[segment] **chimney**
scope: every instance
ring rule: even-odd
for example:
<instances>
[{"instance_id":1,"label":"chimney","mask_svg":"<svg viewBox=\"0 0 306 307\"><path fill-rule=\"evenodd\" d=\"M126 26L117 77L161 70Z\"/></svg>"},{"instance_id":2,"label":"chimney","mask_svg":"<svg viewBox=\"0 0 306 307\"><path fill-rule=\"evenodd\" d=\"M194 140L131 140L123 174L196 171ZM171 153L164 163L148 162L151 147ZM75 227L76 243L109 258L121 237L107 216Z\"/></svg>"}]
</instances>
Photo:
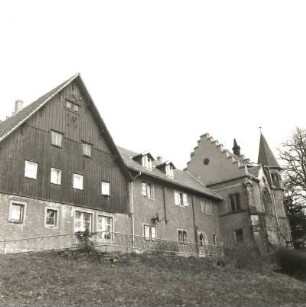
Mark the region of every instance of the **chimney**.
<instances>
[{"instance_id":1,"label":"chimney","mask_svg":"<svg viewBox=\"0 0 306 307\"><path fill-rule=\"evenodd\" d=\"M18 113L23 107L23 102L22 100L19 100L15 101L15 106L14 115Z\"/></svg>"},{"instance_id":2,"label":"chimney","mask_svg":"<svg viewBox=\"0 0 306 307\"><path fill-rule=\"evenodd\" d=\"M160 156L157 157L157 162L160 163L164 162L163 161L163 158Z\"/></svg>"}]
</instances>

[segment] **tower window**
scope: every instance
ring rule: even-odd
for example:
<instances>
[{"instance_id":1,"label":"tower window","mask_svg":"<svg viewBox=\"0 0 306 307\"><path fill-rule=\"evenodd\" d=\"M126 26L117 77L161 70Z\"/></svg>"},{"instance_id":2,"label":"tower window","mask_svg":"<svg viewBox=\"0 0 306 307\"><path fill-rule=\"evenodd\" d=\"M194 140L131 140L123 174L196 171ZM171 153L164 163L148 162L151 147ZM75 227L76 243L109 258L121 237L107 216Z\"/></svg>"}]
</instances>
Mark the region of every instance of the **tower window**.
<instances>
[{"instance_id":1,"label":"tower window","mask_svg":"<svg viewBox=\"0 0 306 307\"><path fill-rule=\"evenodd\" d=\"M230 211L232 212L236 212L241 210L240 195L239 193L233 193L235 194L231 194L229 195L230 207Z\"/></svg>"}]
</instances>

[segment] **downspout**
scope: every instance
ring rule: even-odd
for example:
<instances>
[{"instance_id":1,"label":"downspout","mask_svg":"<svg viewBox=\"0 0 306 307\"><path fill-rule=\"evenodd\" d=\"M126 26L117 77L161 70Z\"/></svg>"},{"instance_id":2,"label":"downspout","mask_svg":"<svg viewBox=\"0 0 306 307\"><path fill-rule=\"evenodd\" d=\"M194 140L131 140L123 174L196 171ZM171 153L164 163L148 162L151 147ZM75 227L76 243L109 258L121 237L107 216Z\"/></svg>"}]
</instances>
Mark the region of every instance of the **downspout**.
<instances>
[{"instance_id":1,"label":"downspout","mask_svg":"<svg viewBox=\"0 0 306 307\"><path fill-rule=\"evenodd\" d=\"M165 188L163 185L163 198L164 214L165 224L166 224L168 223L167 214L166 201Z\"/></svg>"},{"instance_id":2,"label":"downspout","mask_svg":"<svg viewBox=\"0 0 306 307\"><path fill-rule=\"evenodd\" d=\"M132 179L130 182L130 213L129 213L131 218L132 234L132 252L134 252L135 248L135 226L134 209L134 180L142 174L140 171L139 172L136 176L132 177Z\"/></svg>"},{"instance_id":3,"label":"downspout","mask_svg":"<svg viewBox=\"0 0 306 307\"><path fill-rule=\"evenodd\" d=\"M192 209L193 217L194 231L195 241L196 251L196 255L199 256L199 251L198 240L197 229L195 217L194 201L194 197L192 194Z\"/></svg>"}]
</instances>

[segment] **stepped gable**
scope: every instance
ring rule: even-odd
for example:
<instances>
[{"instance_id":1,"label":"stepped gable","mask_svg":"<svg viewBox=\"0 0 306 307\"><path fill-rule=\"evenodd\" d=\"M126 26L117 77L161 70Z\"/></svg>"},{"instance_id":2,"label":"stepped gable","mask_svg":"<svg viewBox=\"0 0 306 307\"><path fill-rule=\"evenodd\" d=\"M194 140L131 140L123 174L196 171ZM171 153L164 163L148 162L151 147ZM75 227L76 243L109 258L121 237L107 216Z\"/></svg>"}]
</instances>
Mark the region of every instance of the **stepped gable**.
<instances>
[{"instance_id":1,"label":"stepped gable","mask_svg":"<svg viewBox=\"0 0 306 307\"><path fill-rule=\"evenodd\" d=\"M198 145L203 139L207 139L210 143L215 145L224 156L227 159L233 164L238 166L238 168L242 168L249 163L250 163L250 159L247 158L243 155L238 156L232 153L227 149L224 148L223 145L213 138L209 133L204 133L206 134L201 135L199 140L198 141ZM195 154L195 151L199 148L196 146L193 151L190 155L191 159ZM187 166L191 162L190 160L188 163L187 161Z\"/></svg>"},{"instance_id":2,"label":"stepped gable","mask_svg":"<svg viewBox=\"0 0 306 307\"><path fill-rule=\"evenodd\" d=\"M176 186L182 188L203 194L218 200L222 200L222 197L211 189L205 186L202 182L197 179L191 174L185 171L174 169L174 178L167 177L163 172L156 168L157 162L155 162L152 171L144 167L139 163L132 158L139 154L130 150L117 146L122 158L126 165L129 169L135 171L140 172L145 175L153 178L158 179Z\"/></svg>"}]
</instances>

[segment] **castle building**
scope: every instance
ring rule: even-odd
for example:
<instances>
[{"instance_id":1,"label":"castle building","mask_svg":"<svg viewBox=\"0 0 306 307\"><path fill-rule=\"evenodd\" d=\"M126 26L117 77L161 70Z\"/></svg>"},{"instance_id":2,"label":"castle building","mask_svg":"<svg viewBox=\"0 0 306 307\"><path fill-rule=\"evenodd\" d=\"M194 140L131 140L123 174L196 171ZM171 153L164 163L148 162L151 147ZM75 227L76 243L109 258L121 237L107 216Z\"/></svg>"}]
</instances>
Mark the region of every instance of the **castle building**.
<instances>
[{"instance_id":1,"label":"castle building","mask_svg":"<svg viewBox=\"0 0 306 307\"><path fill-rule=\"evenodd\" d=\"M290 231L283 205L283 191L281 181L281 169L262 134L261 138L258 164L252 164L240 154L240 149L235 139L232 155L207 134L202 136L193 154L186 170L178 170L171 161L164 161L148 152L138 153L119 147L114 142L79 74L77 74L23 109L21 100L16 102L14 114L0 124L0 252L16 252L73 247L77 243L75 233L90 232L95 243L102 248L125 251L162 250L201 255L221 255L223 247L248 241L263 252L269 244L284 244L290 240Z\"/></svg>"}]
</instances>

